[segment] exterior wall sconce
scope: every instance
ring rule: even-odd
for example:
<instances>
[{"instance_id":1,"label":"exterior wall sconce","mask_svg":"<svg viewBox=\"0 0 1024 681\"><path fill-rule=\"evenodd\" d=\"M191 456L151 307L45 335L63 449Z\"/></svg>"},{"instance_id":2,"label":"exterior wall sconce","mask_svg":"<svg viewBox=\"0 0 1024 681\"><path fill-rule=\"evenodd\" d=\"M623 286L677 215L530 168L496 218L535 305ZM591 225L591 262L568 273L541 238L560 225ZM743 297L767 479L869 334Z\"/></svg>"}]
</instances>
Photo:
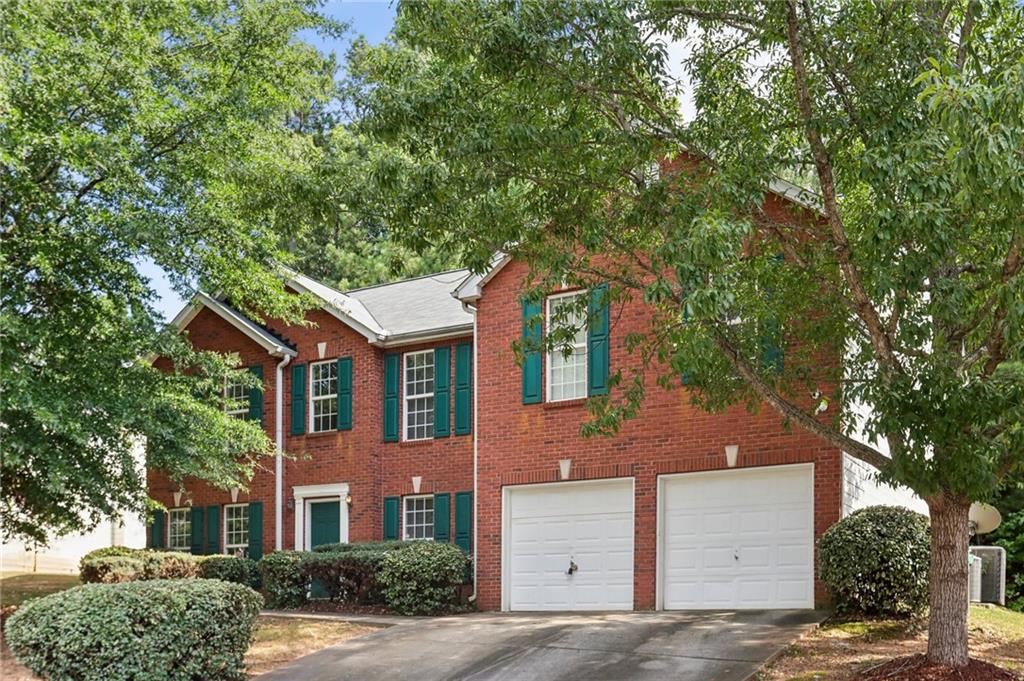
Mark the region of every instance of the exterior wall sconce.
<instances>
[{"instance_id":1,"label":"exterior wall sconce","mask_svg":"<svg viewBox=\"0 0 1024 681\"><path fill-rule=\"evenodd\" d=\"M414 476L411 478L413 490L414 494L419 494L421 488L422 478L421 476Z\"/></svg>"},{"instance_id":2,"label":"exterior wall sconce","mask_svg":"<svg viewBox=\"0 0 1024 681\"><path fill-rule=\"evenodd\" d=\"M294 510L295 506L295 502L294 498L289 498L286 502L286 507L290 510Z\"/></svg>"},{"instance_id":3,"label":"exterior wall sconce","mask_svg":"<svg viewBox=\"0 0 1024 681\"><path fill-rule=\"evenodd\" d=\"M727 466L731 468L736 466L738 455L739 445L728 445L724 447L726 456Z\"/></svg>"},{"instance_id":4,"label":"exterior wall sconce","mask_svg":"<svg viewBox=\"0 0 1024 681\"><path fill-rule=\"evenodd\" d=\"M351 508L353 504L353 498L351 494L347 494L345 497L345 502L348 507Z\"/></svg>"},{"instance_id":5,"label":"exterior wall sconce","mask_svg":"<svg viewBox=\"0 0 1024 681\"><path fill-rule=\"evenodd\" d=\"M559 459L559 465L560 479L565 480L569 479L571 464L572 463L571 459Z\"/></svg>"},{"instance_id":6,"label":"exterior wall sconce","mask_svg":"<svg viewBox=\"0 0 1024 681\"><path fill-rule=\"evenodd\" d=\"M237 503L238 498L240 489L236 487L232 487L230 490L231 498L231 503Z\"/></svg>"}]
</instances>

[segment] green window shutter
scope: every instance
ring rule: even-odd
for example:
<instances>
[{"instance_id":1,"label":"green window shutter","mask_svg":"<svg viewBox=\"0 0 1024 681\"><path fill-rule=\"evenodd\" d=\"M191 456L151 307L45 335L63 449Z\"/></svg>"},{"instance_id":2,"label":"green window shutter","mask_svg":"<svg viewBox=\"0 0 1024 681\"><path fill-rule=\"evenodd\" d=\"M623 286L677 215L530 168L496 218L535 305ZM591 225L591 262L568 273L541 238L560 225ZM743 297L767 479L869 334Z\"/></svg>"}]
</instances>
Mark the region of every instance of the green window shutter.
<instances>
[{"instance_id":1,"label":"green window shutter","mask_svg":"<svg viewBox=\"0 0 1024 681\"><path fill-rule=\"evenodd\" d=\"M263 367L259 365L255 365L248 368L248 371L259 380L260 388L250 388L249 393L249 407L248 416L249 420L258 421L262 427L264 422L263 397L264 399L263 381Z\"/></svg>"},{"instance_id":2,"label":"green window shutter","mask_svg":"<svg viewBox=\"0 0 1024 681\"><path fill-rule=\"evenodd\" d=\"M383 540L397 540L399 537L399 513L400 497L386 497L384 501L383 536Z\"/></svg>"},{"instance_id":3,"label":"green window shutter","mask_svg":"<svg viewBox=\"0 0 1024 681\"><path fill-rule=\"evenodd\" d=\"M384 355L384 391L383 438L385 442L397 442L399 438L399 399L400 355L396 353Z\"/></svg>"},{"instance_id":4,"label":"green window shutter","mask_svg":"<svg viewBox=\"0 0 1024 681\"><path fill-rule=\"evenodd\" d=\"M292 367L291 374L291 435L304 435L306 430L306 396L307 392L306 383L306 364L297 364Z\"/></svg>"},{"instance_id":5,"label":"green window shutter","mask_svg":"<svg viewBox=\"0 0 1024 681\"><path fill-rule=\"evenodd\" d=\"M450 405L451 371L451 349L447 346L435 348L434 353L434 437L448 437L450 433Z\"/></svg>"},{"instance_id":6,"label":"green window shutter","mask_svg":"<svg viewBox=\"0 0 1024 681\"><path fill-rule=\"evenodd\" d=\"M248 509L249 520L248 529L248 557L254 560L259 560L263 555L263 503L258 501L249 502Z\"/></svg>"},{"instance_id":7,"label":"green window shutter","mask_svg":"<svg viewBox=\"0 0 1024 681\"><path fill-rule=\"evenodd\" d=\"M465 342L455 345L455 435L466 435L471 433L471 396L472 374L472 342Z\"/></svg>"},{"instance_id":8,"label":"green window shutter","mask_svg":"<svg viewBox=\"0 0 1024 681\"><path fill-rule=\"evenodd\" d=\"M200 555L204 553L204 528L204 511L202 507L193 507L191 510L191 539L190 552L195 555Z\"/></svg>"},{"instance_id":9,"label":"green window shutter","mask_svg":"<svg viewBox=\"0 0 1024 681\"><path fill-rule=\"evenodd\" d=\"M460 492L455 494L455 544L465 552L470 553L472 549L472 492Z\"/></svg>"},{"instance_id":10,"label":"green window shutter","mask_svg":"<svg viewBox=\"0 0 1024 681\"><path fill-rule=\"evenodd\" d=\"M762 361L765 367L780 375L783 371L783 352L781 347L782 339L782 335L781 324L776 320L772 320L766 324L761 337Z\"/></svg>"},{"instance_id":11,"label":"green window shutter","mask_svg":"<svg viewBox=\"0 0 1024 681\"><path fill-rule=\"evenodd\" d=\"M434 494L434 540L437 542L450 542L450 521L451 517L450 506L450 493Z\"/></svg>"},{"instance_id":12,"label":"green window shutter","mask_svg":"<svg viewBox=\"0 0 1024 681\"><path fill-rule=\"evenodd\" d=\"M523 299L522 307L523 311L523 326L522 331L523 351L522 382L522 404L533 404L542 402L541 387L542 364L541 359L541 303Z\"/></svg>"},{"instance_id":13,"label":"green window shutter","mask_svg":"<svg viewBox=\"0 0 1024 681\"><path fill-rule=\"evenodd\" d=\"M352 357L345 357L337 361L338 420L337 425L337 430L351 430L353 426L353 399L352 376Z\"/></svg>"},{"instance_id":14,"label":"green window shutter","mask_svg":"<svg viewBox=\"0 0 1024 681\"><path fill-rule=\"evenodd\" d=\"M603 395L608 393L608 380L610 365L609 330L610 332L609 314L608 287L606 283L591 289L588 307L587 366L588 382L588 396Z\"/></svg>"},{"instance_id":15,"label":"green window shutter","mask_svg":"<svg viewBox=\"0 0 1024 681\"><path fill-rule=\"evenodd\" d=\"M149 548L165 548L165 521L166 515L164 511L160 510L153 511L153 520L150 531L150 535Z\"/></svg>"},{"instance_id":16,"label":"green window shutter","mask_svg":"<svg viewBox=\"0 0 1024 681\"><path fill-rule=\"evenodd\" d=\"M206 539L206 553L211 555L220 553L220 507L216 505L207 506L206 513L207 528Z\"/></svg>"}]
</instances>

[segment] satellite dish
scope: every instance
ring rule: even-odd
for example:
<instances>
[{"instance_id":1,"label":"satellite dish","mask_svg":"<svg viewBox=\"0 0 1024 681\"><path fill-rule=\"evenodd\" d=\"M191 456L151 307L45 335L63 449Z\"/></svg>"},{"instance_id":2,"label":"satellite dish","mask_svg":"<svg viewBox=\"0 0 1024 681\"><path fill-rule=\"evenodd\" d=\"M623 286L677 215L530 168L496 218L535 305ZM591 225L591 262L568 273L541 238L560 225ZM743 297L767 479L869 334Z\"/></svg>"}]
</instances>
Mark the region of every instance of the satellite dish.
<instances>
[{"instance_id":1,"label":"satellite dish","mask_svg":"<svg viewBox=\"0 0 1024 681\"><path fill-rule=\"evenodd\" d=\"M990 505L976 502L971 505L969 512L969 520L974 534L985 534L994 530L1000 525L1002 519L999 510Z\"/></svg>"}]
</instances>

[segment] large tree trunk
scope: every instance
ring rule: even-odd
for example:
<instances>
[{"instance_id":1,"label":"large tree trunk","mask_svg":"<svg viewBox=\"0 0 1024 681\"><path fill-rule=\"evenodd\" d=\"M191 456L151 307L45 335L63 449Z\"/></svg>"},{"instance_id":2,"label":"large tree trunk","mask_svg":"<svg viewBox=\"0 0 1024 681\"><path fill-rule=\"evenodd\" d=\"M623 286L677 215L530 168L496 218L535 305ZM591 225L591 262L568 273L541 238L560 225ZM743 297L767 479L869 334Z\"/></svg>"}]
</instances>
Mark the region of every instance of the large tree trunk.
<instances>
[{"instance_id":1,"label":"large tree trunk","mask_svg":"<svg viewBox=\"0 0 1024 681\"><path fill-rule=\"evenodd\" d=\"M927 499L931 520L930 610L928 648L927 657L931 662L952 667L963 667L969 662L967 618L968 612L968 543L969 537L968 514L970 501L941 494Z\"/></svg>"}]
</instances>

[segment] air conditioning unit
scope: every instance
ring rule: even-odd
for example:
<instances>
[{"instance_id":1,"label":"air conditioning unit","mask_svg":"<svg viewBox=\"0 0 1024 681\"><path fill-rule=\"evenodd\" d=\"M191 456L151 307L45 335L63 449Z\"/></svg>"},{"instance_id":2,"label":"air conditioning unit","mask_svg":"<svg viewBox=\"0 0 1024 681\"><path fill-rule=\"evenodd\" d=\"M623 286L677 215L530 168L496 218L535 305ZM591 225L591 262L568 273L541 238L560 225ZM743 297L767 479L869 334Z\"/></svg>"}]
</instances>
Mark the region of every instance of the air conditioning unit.
<instances>
[{"instance_id":1,"label":"air conditioning unit","mask_svg":"<svg viewBox=\"0 0 1024 681\"><path fill-rule=\"evenodd\" d=\"M1006 562L1006 553L1004 548L997 546L971 546L969 550L971 558L970 581L969 592L972 602L994 603L1005 606Z\"/></svg>"}]
</instances>

